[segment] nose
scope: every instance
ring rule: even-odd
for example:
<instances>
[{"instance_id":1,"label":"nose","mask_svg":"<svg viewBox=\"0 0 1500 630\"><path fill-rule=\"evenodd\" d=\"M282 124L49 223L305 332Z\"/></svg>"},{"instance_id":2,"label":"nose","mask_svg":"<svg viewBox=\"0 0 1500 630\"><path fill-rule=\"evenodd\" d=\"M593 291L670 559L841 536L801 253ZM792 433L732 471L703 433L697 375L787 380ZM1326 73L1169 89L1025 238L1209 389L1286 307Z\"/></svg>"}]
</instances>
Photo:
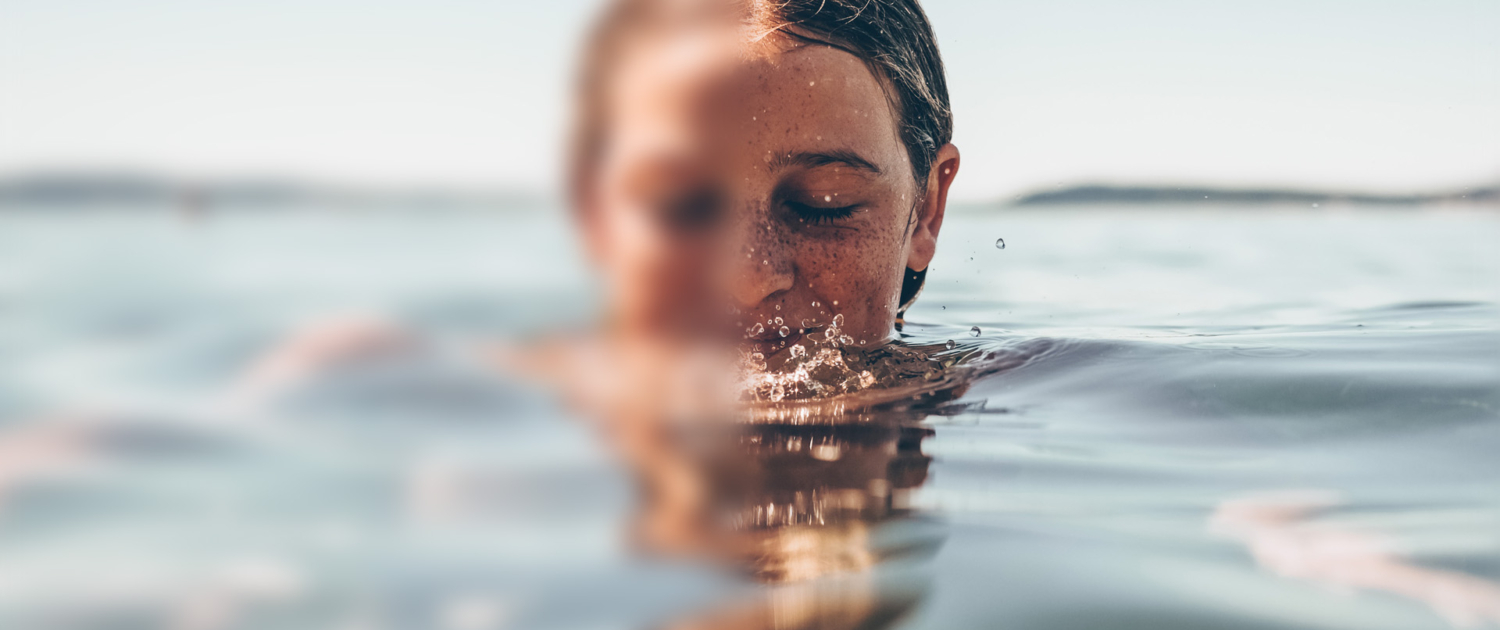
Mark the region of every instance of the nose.
<instances>
[{"instance_id":1,"label":"nose","mask_svg":"<svg viewBox=\"0 0 1500 630\"><path fill-rule=\"evenodd\" d=\"M735 252L735 264L731 266L731 277L729 281L730 294L740 308L750 309L772 297L793 288L795 280L795 270L791 255L791 248L782 238L774 226L768 223L751 222L740 230L739 246L728 250Z\"/></svg>"}]
</instances>

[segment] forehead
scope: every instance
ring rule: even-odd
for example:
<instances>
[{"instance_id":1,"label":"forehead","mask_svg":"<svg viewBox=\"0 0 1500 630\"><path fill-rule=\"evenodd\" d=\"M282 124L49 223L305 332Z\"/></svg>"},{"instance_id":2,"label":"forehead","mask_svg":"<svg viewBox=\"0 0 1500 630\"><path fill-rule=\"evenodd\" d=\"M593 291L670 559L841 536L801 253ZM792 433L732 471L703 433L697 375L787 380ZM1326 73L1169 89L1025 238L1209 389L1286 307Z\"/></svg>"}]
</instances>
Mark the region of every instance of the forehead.
<instances>
[{"instance_id":1,"label":"forehead","mask_svg":"<svg viewBox=\"0 0 1500 630\"><path fill-rule=\"evenodd\" d=\"M763 152L833 149L851 150L865 156L884 168L901 166L906 160L897 129L897 121L883 87L864 62L849 53L832 47L812 44L743 58L727 76L720 98L721 125L738 131L742 146Z\"/></svg>"},{"instance_id":2,"label":"forehead","mask_svg":"<svg viewBox=\"0 0 1500 630\"><path fill-rule=\"evenodd\" d=\"M618 149L621 144L638 149L674 147L701 151L714 146L734 157L762 159L775 152L837 149L858 152L888 172L903 172L909 162L900 141L896 117L884 89L865 63L848 52L824 45L747 45L742 37L731 37L723 31L707 31L691 36L665 39L637 48L617 66L610 90L611 132Z\"/></svg>"},{"instance_id":3,"label":"forehead","mask_svg":"<svg viewBox=\"0 0 1500 630\"><path fill-rule=\"evenodd\" d=\"M615 142L627 145L684 144L705 124L704 113L710 109L705 101L711 94L711 86L718 84L738 56L734 47L719 33L708 31L692 31L669 37L648 38L627 49L607 80L606 92L609 127Z\"/></svg>"}]
</instances>

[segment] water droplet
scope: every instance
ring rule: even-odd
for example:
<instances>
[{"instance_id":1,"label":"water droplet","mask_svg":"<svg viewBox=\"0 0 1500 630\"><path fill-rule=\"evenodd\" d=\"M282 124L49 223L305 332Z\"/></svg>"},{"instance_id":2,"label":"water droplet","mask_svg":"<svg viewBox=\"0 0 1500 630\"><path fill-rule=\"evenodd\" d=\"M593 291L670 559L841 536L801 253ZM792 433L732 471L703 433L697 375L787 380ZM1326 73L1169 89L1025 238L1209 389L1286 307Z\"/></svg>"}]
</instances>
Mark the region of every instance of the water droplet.
<instances>
[{"instance_id":1,"label":"water droplet","mask_svg":"<svg viewBox=\"0 0 1500 630\"><path fill-rule=\"evenodd\" d=\"M769 263L768 259L763 259L763 265L768 265Z\"/></svg>"},{"instance_id":2,"label":"water droplet","mask_svg":"<svg viewBox=\"0 0 1500 630\"><path fill-rule=\"evenodd\" d=\"M1005 249L1006 245L1003 238L996 240L995 245L996 248L1001 250Z\"/></svg>"},{"instance_id":3,"label":"water droplet","mask_svg":"<svg viewBox=\"0 0 1500 630\"><path fill-rule=\"evenodd\" d=\"M782 326L777 330L781 337L787 337L790 333L790 328L786 326Z\"/></svg>"},{"instance_id":4,"label":"water droplet","mask_svg":"<svg viewBox=\"0 0 1500 630\"><path fill-rule=\"evenodd\" d=\"M783 318L778 316L773 319L773 323L778 326L782 325L783 323Z\"/></svg>"},{"instance_id":5,"label":"water droplet","mask_svg":"<svg viewBox=\"0 0 1500 630\"><path fill-rule=\"evenodd\" d=\"M981 330L979 326L975 326L971 328L970 332L972 336L977 337L981 336Z\"/></svg>"},{"instance_id":6,"label":"water droplet","mask_svg":"<svg viewBox=\"0 0 1500 630\"><path fill-rule=\"evenodd\" d=\"M956 343L952 340L946 340L945 347L950 350L956 348Z\"/></svg>"},{"instance_id":7,"label":"water droplet","mask_svg":"<svg viewBox=\"0 0 1500 630\"><path fill-rule=\"evenodd\" d=\"M777 304L774 308L776 311L780 311L781 309L781 305Z\"/></svg>"}]
</instances>

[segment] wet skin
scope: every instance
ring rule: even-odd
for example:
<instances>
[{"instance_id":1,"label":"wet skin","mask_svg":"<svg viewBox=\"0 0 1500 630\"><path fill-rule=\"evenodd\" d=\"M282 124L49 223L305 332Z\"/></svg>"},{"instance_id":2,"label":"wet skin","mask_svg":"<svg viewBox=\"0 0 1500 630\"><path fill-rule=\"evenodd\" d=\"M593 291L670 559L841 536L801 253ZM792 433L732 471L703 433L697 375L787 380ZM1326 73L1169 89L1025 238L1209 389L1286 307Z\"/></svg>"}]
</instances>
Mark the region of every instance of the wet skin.
<instances>
[{"instance_id":1,"label":"wet skin","mask_svg":"<svg viewBox=\"0 0 1500 630\"><path fill-rule=\"evenodd\" d=\"M876 345L892 335L904 268L925 269L933 254L949 186L958 169L958 150L946 145L920 184L898 132L898 118L879 80L860 59L837 48L777 41L713 48L722 38L699 41L697 61L684 63L683 41L640 47L633 60L622 64L612 102L611 137L586 230L591 250L606 272L615 320L628 329L653 333L716 329L742 341L743 348L773 356L806 339L821 342L838 314L842 332L855 344Z\"/></svg>"}]
</instances>

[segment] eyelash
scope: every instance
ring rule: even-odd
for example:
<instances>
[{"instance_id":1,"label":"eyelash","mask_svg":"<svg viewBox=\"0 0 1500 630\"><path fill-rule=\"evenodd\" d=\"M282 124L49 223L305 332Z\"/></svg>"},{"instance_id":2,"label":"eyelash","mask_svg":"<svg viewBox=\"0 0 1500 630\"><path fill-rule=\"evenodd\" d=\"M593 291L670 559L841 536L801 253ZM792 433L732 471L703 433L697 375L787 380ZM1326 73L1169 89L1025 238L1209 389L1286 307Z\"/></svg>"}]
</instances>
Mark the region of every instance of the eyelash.
<instances>
[{"instance_id":1,"label":"eyelash","mask_svg":"<svg viewBox=\"0 0 1500 630\"><path fill-rule=\"evenodd\" d=\"M813 225L823 225L852 216L859 209L857 205L829 208L816 207L801 203L789 201L785 204L805 223Z\"/></svg>"}]
</instances>

